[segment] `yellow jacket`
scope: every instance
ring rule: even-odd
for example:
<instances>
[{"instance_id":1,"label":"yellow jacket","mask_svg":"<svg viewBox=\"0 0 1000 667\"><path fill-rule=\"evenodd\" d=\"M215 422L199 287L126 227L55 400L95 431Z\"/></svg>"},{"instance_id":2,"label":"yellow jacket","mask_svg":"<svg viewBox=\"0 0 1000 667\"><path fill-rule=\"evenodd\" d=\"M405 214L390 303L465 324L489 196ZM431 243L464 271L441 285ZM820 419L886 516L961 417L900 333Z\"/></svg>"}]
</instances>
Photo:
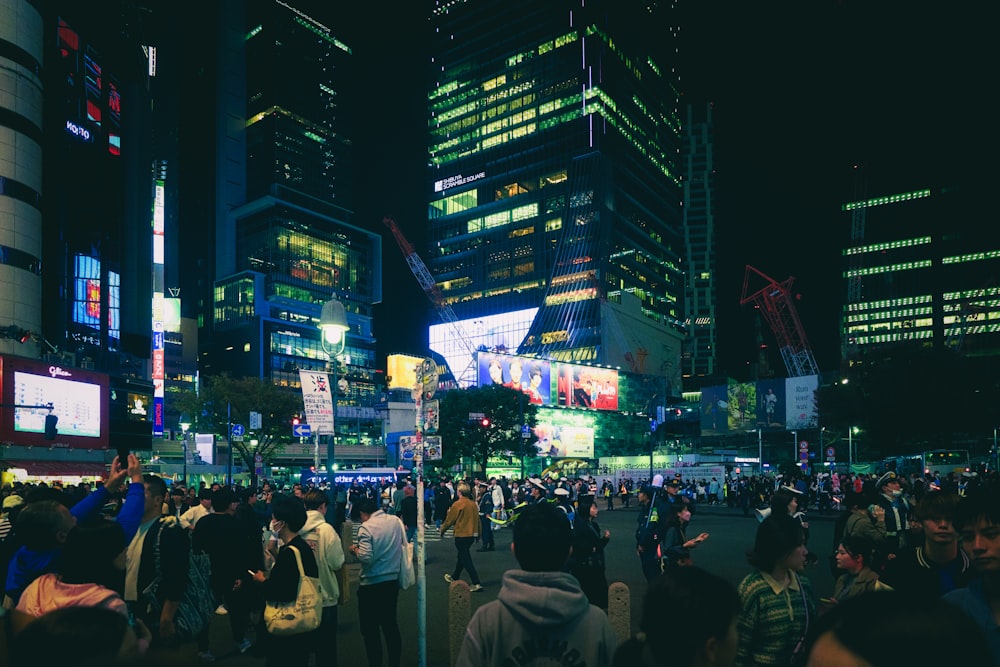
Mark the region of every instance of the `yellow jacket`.
<instances>
[{"instance_id":1,"label":"yellow jacket","mask_svg":"<svg viewBox=\"0 0 1000 667\"><path fill-rule=\"evenodd\" d=\"M475 502L468 498L460 495L458 500L451 505L444 522L439 530L443 535L451 526L455 526L454 537L479 537L480 521L478 508Z\"/></svg>"}]
</instances>

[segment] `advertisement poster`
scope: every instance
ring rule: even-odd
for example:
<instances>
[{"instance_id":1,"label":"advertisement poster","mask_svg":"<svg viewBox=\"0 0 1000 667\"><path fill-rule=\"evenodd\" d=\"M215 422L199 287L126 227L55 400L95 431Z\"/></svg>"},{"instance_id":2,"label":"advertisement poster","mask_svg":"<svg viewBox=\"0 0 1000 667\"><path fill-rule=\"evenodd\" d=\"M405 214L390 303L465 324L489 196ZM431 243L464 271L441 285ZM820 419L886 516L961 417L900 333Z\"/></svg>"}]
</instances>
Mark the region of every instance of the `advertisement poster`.
<instances>
[{"instance_id":1,"label":"advertisement poster","mask_svg":"<svg viewBox=\"0 0 1000 667\"><path fill-rule=\"evenodd\" d=\"M768 380L758 382L757 389L757 421L763 429L779 430L784 428L786 415L785 404L785 380Z\"/></svg>"},{"instance_id":2,"label":"advertisement poster","mask_svg":"<svg viewBox=\"0 0 1000 667\"><path fill-rule=\"evenodd\" d=\"M733 431L745 431L757 428L755 409L757 401L756 386L754 382L743 383L731 382L727 386L728 422L729 429Z\"/></svg>"},{"instance_id":3,"label":"advertisement poster","mask_svg":"<svg viewBox=\"0 0 1000 667\"><path fill-rule=\"evenodd\" d=\"M538 449L538 455L556 458L594 458L594 448L595 430L591 427L561 425L539 424L533 429L537 440L534 444Z\"/></svg>"},{"instance_id":4,"label":"advertisement poster","mask_svg":"<svg viewBox=\"0 0 1000 667\"><path fill-rule=\"evenodd\" d=\"M530 403L540 405L550 404L551 392L551 367L549 361L509 355L481 352L478 355L478 368L479 386L501 385L520 390L528 395Z\"/></svg>"},{"instance_id":5,"label":"advertisement poster","mask_svg":"<svg viewBox=\"0 0 1000 667\"><path fill-rule=\"evenodd\" d=\"M327 373L321 373L304 370L300 370L300 378L306 422L310 425L313 434L332 434L334 430L333 399Z\"/></svg>"},{"instance_id":6,"label":"advertisement poster","mask_svg":"<svg viewBox=\"0 0 1000 667\"><path fill-rule=\"evenodd\" d=\"M558 364L557 393L559 405L569 407L580 407L604 410L618 410L618 374L616 370L603 368L565 364Z\"/></svg>"},{"instance_id":7,"label":"advertisement poster","mask_svg":"<svg viewBox=\"0 0 1000 667\"><path fill-rule=\"evenodd\" d=\"M815 397L815 393L818 388L818 375L806 376L786 379L785 383L787 396L785 429L793 430L817 427L818 420Z\"/></svg>"},{"instance_id":8,"label":"advertisement poster","mask_svg":"<svg viewBox=\"0 0 1000 667\"><path fill-rule=\"evenodd\" d=\"M727 385L704 387L701 394L701 426L703 434L720 434L728 431L729 402Z\"/></svg>"}]
</instances>

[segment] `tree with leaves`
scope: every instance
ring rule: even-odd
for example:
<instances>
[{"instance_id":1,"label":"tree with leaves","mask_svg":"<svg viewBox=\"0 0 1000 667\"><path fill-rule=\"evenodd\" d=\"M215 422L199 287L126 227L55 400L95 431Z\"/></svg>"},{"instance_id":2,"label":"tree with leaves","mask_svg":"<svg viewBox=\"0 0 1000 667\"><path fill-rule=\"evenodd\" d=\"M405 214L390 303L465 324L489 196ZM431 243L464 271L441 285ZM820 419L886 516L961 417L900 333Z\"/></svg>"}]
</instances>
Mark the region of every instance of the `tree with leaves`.
<instances>
[{"instance_id":1,"label":"tree with leaves","mask_svg":"<svg viewBox=\"0 0 1000 667\"><path fill-rule=\"evenodd\" d=\"M261 429L246 433L243 441L232 441L234 457L238 456L245 468L251 470L252 486L257 484L254 459L258 454L267 466L291 439L291 419L303 411L302 397L298 391L278 387L257 377L233 378L224 374L211 378L205 378L199 394L192 391L181 392L175 399L175 407L179 412L189 414L195 431L204 433L211 432L217 436L229 439L230 423L248 424L250 411L261 413Z\"/></svg>"},{"instance_id":2,"label":"tree with leaves","mask_svg":"<svg viewBox=\"0 0 1000 667\"><path fill-rule=\"evenodd\" d=\"M442 467L451 467L465 458L471 459L478 470L485 471L488 459L492 456L508 453L519 456L524 442L521 436L521 426L526 423L532 428L536 423L537 407L529 402L528 396L518 390L498 385L490 385L482 387L450 391L440 396L440 420L438 433L442 438ZM478 420L469 420L469 414L483 413L488 421L487 426Z\"/></svg>"}]
</instances>

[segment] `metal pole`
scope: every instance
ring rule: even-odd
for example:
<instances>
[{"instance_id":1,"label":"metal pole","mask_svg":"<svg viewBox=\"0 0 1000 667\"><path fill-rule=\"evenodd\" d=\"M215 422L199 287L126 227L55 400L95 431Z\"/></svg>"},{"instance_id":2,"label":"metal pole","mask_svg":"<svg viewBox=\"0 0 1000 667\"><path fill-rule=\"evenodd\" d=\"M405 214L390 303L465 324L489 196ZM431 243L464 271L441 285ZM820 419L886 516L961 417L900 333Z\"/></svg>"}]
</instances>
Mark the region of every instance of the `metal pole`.
<instances>
[{"instance_id":1,"label":"metal pole","mask_svg":"<svg viewBox=\"0 0 1000 667\"><path fill-rule=\"evenodd\" d=\"M417 365L416 380L417 385L414 394L416 409L416 420L414 458L414 468L417 486L417 536L416 549L417 601L418 667L426 667L427 661L426 630L426 590L424 509L423 496L424 492L423 475L423 453L422 428L423 424L422 403L425 364L423 360Z\"/></svg>"},{"instance_id":2,"label":"metal pole","mask_svg":"<svg viewBox=\"0 0 1000 667\"><path fill-rule=\"evenodd\" d=\"M525 478L524 443L524 439L523 434L519 434L520 438L520 465L521 471L520 478L522 482ZM520 423L522 430L524 427L524 420L523 405L524 395L522 391L519 398L519 403Z\"/></svg>"},{"instance_id":3,"label":"metal pole","mask_svg":"<svg viewBox=\"0 0 1000 667\"><path fill-rule=\"evenodd\" d=\"M332 402L333 422L332 433L328 436L326 452L326 458L327 482L328 490L335 495L334 477L335 453L335 438L337 423L337 411L339 388L339 361L338 357L334 355L330 355L330 359L333 363Z\"/></svg>"},{"instance_id":4,"label":"metal pole","mask_svg":"<svg viewBox=\"0 0 1000 667\"><path fill-rule=\"evenodd\" d=\"M793 438L793 466L798 467L797 463L798 461L798 448L797 431L791 431Z\"/></svg>"},{"instance_id":5,"label":"metal pole","mask_svg":"<svg viewBox=\"0 0 1000 667\"><path fill-rule=\"evenodd\" d=\"M227 440L227 486L232 489L233 481L232 472L233 450L232 440L233 440L232 430L231 409L231 403L227 403L227 419L229 423L229 434Z\"/></svg>"},{"instance_id":6,"label":"metal pole","mask_svg":"<svg viewBox=\"0 0 1000 667\"><path fill-rule=\"evenodd\" d=\"M853 461L853 426L849 426L848 439L848 473L852 473Z\"/></svg>"},{"instance_id":7,"label":"metal pole","mask_svg":"<svg viewBox=\"0 0 1000 667\"><path fill-rule=\"evenodd\" d=\"M182 471L183 483L186 488L187 485L187 471L188 449L188 432L186 429L183 434L183 467Z\"/></svg>"},{"instance_id":8,"label":"metal pole","mask_svg":"<svg viewBox=\"0 0 1000 667\"><path fill-rule=\"evenodd\" d=\"M759 455L758 466L762 476L764 472L763 467L762 442L762 429L758 427L757 431L758 435L758 445Z\"/></svg>"}]
</instances>

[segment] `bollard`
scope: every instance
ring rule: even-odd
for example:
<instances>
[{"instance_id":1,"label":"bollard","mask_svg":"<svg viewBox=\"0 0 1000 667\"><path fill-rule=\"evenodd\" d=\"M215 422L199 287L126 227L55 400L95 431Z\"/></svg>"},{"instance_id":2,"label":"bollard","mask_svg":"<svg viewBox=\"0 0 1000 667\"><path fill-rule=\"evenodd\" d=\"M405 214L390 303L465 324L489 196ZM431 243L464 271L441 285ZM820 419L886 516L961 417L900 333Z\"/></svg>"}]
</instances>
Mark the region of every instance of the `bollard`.
<instances>
[{"instance_id":1,"label":"bollard","mask_svg":"<svg viewBox=\"0 0 1000 667\"><path fill-rule=\"evenodd\" d=\"M340 536L345 558L343 566L337 573L338 585L340 589L340 596L338 604L345 605L349 603L351 599L350 576L350 566L358 562L356 556L348 549L353 543L353 525L351 519L345 519L341 526Z\"/></svg>"},{"instance_id":2,"label":"bollard","mask_svg":"<svg viewBox=\"0 0 1000 667\"><path fill-rule=\"evenodd\" d=\"M608 617L620 645L631 637L631 608L630 591L627 585L621 582L614 582L609 587Z\"/></svg>"},{"instance_id":3,"label":"bollard","mask_svg":"<svg viewBox=\"0 0 1000 667\"><path fill-rule=\"evenodd\" d=\"M449 647L449 660L451 667L455 667L458 655L471 617L470 590L469 585L463 580L455 580L449 585L448 600Z\"/></svg>"}]
</instances>

